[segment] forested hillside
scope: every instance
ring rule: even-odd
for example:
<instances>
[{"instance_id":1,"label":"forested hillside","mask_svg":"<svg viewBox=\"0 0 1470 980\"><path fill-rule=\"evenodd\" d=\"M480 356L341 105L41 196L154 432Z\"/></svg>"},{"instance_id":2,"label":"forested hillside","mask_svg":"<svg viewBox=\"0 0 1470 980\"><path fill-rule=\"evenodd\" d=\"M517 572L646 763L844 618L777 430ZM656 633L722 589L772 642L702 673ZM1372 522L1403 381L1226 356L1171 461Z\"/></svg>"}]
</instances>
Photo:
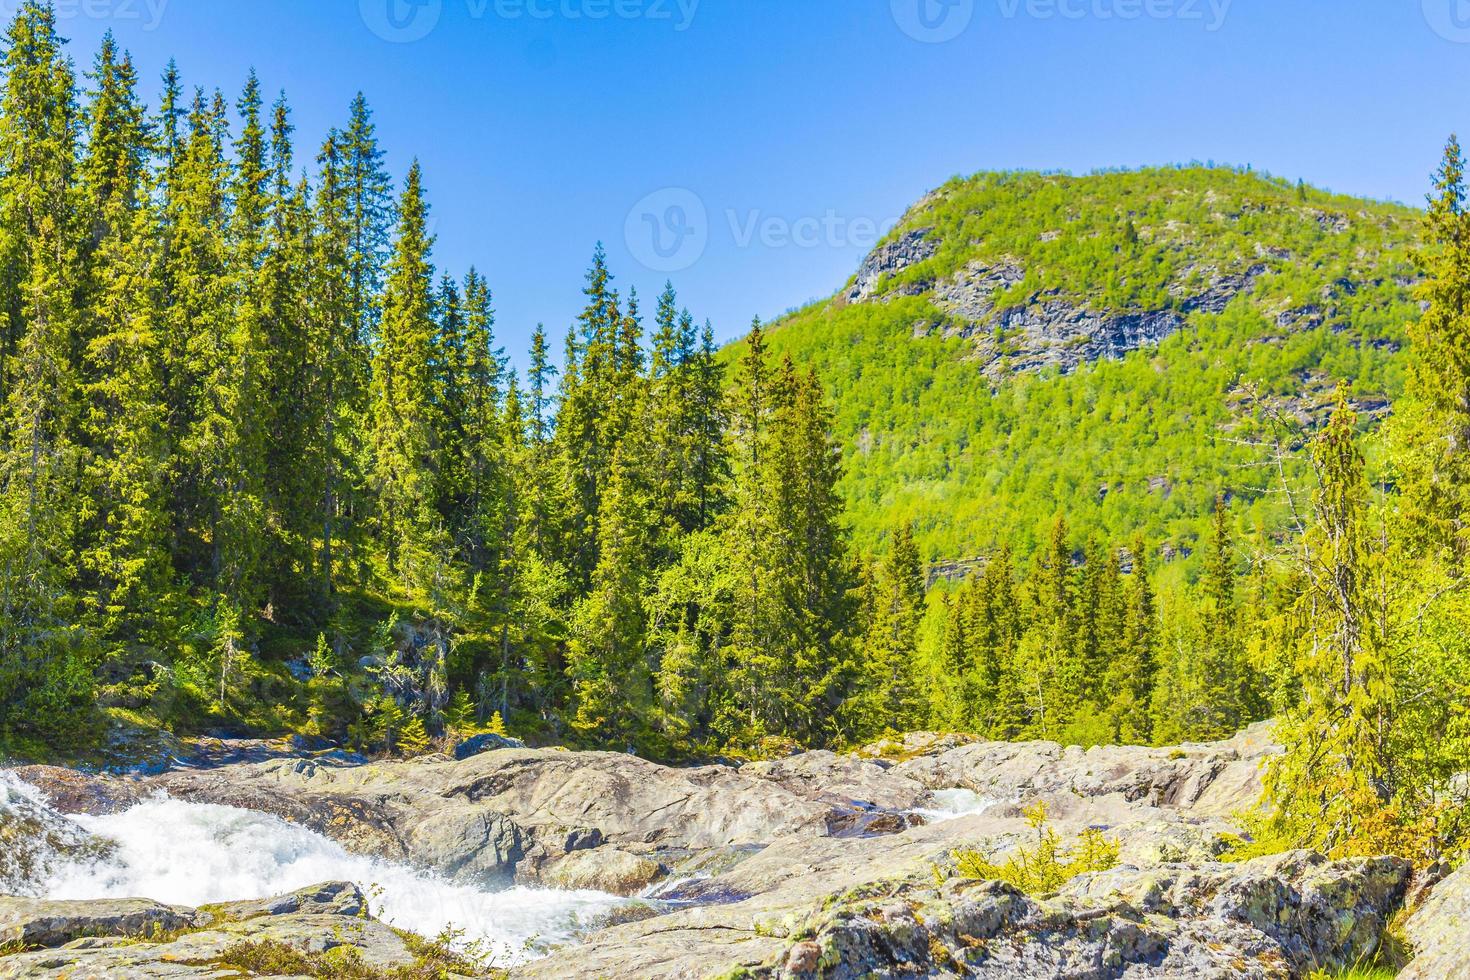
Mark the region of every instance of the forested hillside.
<instances>
[{"instance_id":1,"label":"forested hillside","mask_svg":"<svg viewBox=\"0 0 1470 980\"><path fill-rule=\"evenodd\" d=\"M835 398L839 433L852 455L844 487L859 544L876 548L889 528L912 523L925 557L948 561L992 554L1005 544L1027 554L1043 543L1054 514L1120 539L1139 532L1176 551L1197 548L1214 496L1229 493L1242 530L1274 526L1283 514L1260 493L1265 483L1244 468L1258 457L1235 440L1240 424L1265 402L1321 422L1338 379L1346 379L1367 421L1377 421L1404 386L1400 350L1417 308L1410 296L1420 215L1410 209L1337 196L1234 169L1192 166L1076 177L994 172L948 183L915 206L837 296L786 317L770 332L771 347L819 370Z\"/></svg>"}]
</instances>

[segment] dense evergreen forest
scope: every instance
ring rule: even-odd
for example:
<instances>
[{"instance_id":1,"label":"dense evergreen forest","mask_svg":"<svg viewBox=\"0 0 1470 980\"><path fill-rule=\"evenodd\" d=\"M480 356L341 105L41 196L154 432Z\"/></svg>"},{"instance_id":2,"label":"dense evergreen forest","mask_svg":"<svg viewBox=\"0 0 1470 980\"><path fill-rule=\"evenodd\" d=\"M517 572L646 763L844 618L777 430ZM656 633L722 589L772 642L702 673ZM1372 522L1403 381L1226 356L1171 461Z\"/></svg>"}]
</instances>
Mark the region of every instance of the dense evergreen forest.
<instances>
[{"instance_id":1,"label":"dense evergreen forest","mask_svg":"<svg viewBox=\"0 0 1470 980\"><path fill-rule=\"evenodd\" d=\"M626 748L667 758L773 753L793 744L841 746L920 727L1089 744L1212 738L1271 716L1288 751L1270 773L1274 808L1256 830L1262 846L1296 842L1332 852L1439 853L1464 837L1457 775L1470 757L1470 542L1470 226L1459 145L1451 144L1424 226L1422 315L1393 296L1363 308L1403 315L1414 352L1393 419L1369 430L1347 385L1330 415L1299 417L1267 397L1253 402L1231 437L1258 499L1276 500L1248 532L1236 515L1245 479L1232 467L1191 516L1203 541L1197 574L1168 569L1160 544L1085 512L1037 515L963 584L933 588L912 521L855 539L842 496L845 462L836 408L820 376L773 346L759 323L727 354L667 288L646 315L635 293L619 291L600 247L582 285L586 304L558 359L539 328L521 377L498 349L489 279L434 268L424 175L416 165L397 183L385 172L370 110L362 96L302 166L285 97L271 104L253 75L233 101L165 73L158 107L145 107L132 61L109 40L79 77L46 3L27 0L8 29L0 72L0 744L19 756L103 751L119 731L311 732L375 753L420 753L438 738L494 727L532 739ZM1037 288L1082 288L1064 268ZM852 324L851 308L825 311L826 323Z\"/></svg>"}]
</instances>

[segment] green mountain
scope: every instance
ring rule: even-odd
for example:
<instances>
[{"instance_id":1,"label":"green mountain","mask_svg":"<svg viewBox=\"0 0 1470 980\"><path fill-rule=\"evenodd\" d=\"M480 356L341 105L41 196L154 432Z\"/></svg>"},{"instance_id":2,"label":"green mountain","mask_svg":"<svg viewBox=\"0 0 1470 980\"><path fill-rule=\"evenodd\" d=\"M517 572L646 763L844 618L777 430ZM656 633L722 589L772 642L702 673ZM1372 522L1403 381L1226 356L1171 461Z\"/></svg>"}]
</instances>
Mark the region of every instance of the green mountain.
<instances>
[{"instance_id":1,"label":"green mountain","mask_svg":"<svg viewBox=\"0 0 1470 980\"><path fill-rule=\"evenodd\" d=\"M1364 417L1380 420L1403 385L1399 353L1407 323L1418 314L1412 254L1422 214L1407 207L1340 196L1241 170L1195 166L1074 176L994 172L953 180L916 204L837 295L782 318L769 332L770 347L816 369L832 390L849 453L845 489L857 541L878 548L891 528L910 522L930 558L959 561L1008 543L1022 553L1032 550L1058 512L1079 528L1115 538L1143 531L1169 555L1192 551L1215 494L1230 494L1243 529L1270 526L1280 497L1264 492L1270 478L1257 468L1261 453L1238 438L1243 419L1268 403L1310 426L1324 416L1339 378L1346 380Z\"/></svg>"}]
</instances>

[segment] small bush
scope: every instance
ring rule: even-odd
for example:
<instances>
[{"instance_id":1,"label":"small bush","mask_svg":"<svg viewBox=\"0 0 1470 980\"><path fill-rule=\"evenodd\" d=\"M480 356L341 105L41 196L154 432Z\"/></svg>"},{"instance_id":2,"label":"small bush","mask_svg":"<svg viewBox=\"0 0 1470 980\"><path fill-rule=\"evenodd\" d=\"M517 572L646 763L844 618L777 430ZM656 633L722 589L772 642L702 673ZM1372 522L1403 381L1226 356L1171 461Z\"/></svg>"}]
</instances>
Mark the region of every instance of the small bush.
<instances>
[{"instance_id":1,"label":"small bush","mask_svg":"<svg viewBox=\"0 0 1470 980\"><path fill-rule=\"evenodd\" d=\"M989 855L974 851L957 851L953 853L957 873L964 878L1004 881L1029 894L1039 895L1052 893L1080 874L1109 870L1118 864L1119 845L1096 830L1085 831L1071 846L1064 846L1062 839L1050 825L1046 804L1039 803L1024 812L1028 822L1036 833L1036 843L1028 848L1024 846L1000 864L993 863Z\"/></svg>"}]
</instances>

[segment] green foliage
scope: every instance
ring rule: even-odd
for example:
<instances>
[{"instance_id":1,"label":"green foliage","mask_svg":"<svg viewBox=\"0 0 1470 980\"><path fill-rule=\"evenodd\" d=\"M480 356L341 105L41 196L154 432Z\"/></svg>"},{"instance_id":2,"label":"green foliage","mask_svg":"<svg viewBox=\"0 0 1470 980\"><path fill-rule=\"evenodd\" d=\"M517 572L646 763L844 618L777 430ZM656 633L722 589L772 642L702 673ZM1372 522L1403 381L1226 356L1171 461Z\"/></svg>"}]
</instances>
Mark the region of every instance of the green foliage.
<instances>
[{"instance_id":1,"label":"green foliage","mask_svg":"<svg viewBox=\"0 0 1470 980\"><path fill-rule=\"evenodd\" d=\"M415 163L394 199L366 101L359 95L299 183L288 105L265 106L253 74L233 110L221 95L186 99L171 65L156 118L146 117L130 59L108 38L81 94L48 5L25 0L6 33L0 111L0 746L26 755L89 745L102 719L185 730L314 731L374 753L411 755L482 730L679 757L725 752L753 758L921 727L1085 744L1214 738L1274 714L1287 752L1273 765L1251 848L1312 846L1337 855L1389 851L1424 861L1461 851L1469 830L1462 778L1470 752L1470 405L1470 228L1460 148L1451 144L1426 220L1419 297L1412 295L1415 213L1228 169L1194 167L1092 175L988 174L949 183L915 207L888 242L921 232L932 255L879 279L867 300L817 303L721 352L667 285L646 328L636 293L621 291L599 246L560 366L538 328L522 380L497 348L490 282L436 269L422 169ZM1032 371L1036 340L1003 315L1051 302L1100 315L1177 315L1179 331L1119 358ZM1095 834L1067 847L1037 814L1035 846L998 867L972 854L963 867L1039 889L1117 857ZM945 292L983 266L1006 283L965 321ZM290 972L358 969L347 953Z\"/></svg>"},{"instance_id":2,"label":"green foliage","mask_svg":"<svg viewBox=\"0 0 1470 980\"><path fill-rule=\"evenodd\" d=\"M503 974L472 954L457 953L453 946L458 937L448 933L432 941L403 932L401 935L414 959L414 963L396 967L375 966L366 961L358 947L348 942L321 953L308 953L290 944L270 939L243 941L226 948L212 966L243 971L251 975L312 977L316 980L438 980L449 975L497 978Z\"/></svg>"},{"instance_id":3,"label":"green foliage","mask_svg":"<svg viewBox=\"0 0 1470 980\"><path fill-rule=\"evenodd\" d=\"M510 736L500 711L495 711L485 729L487 733L506 738Z\"/></svg>"},{"instance_id":4,"label":"green foliage","mask_svg":"<svg viewBox=\"0 0 1470 980\"><path fill-rule=\"evenodd\" d=\"M1401 393L1403 368L1395 353L1417 311L1405 282L1415 275L1409 252L1417 237L1414 211L1311 191L1303 203L1290 185L1247 172L1196 166L1072 177L1029 173L984 174L951 182L928 196L905 217L888 241L927 227L939 249L933 257L882 280L873 299L856 304L840 298L806 307L770 328L767 344L821 374L836 404L836 430L851 459L842 486L858 547L877 550L891 527L911 525L924 556L949 560L999 552L1007 544L1023 559L1045 544L1042 531L1055 513L1101 536L1124 541L1139 533L1180 553L1195 545L1222 476L1256 461L1252 449L1236 440L1247 385L1310 414L1329 409L1335 379L1351 378L1355 395L1377 399ZM1096 312L1176 311L1186 316L1187 327L1157 345L1061 374L1007 368L1006 356L938 306L932 287L974 263L991 266L1015 261L1029 272L1011 302L1069 301ZM1219 312L1175 310L1178 298L1202 291L1212 275L1241 275L1259 269L1251 288ZM1236 519L1244 527L1275 526L1285 516L1279 497L1237 488ZM1322 311L1325 322L1278 326L1279 313L1310 308ZM1339 279L1353 285L1352 295L1332 295ZM1125 240L1130 220L1141 238L1137 247Z\"/></svg>"},{"instance_id":5,"label":"green foliage","mask_svg":"<svg viewBox=\"0 0 1470 980\"><path fill-rule=\"evenodd\" d=\"M422 718L414 716L407 719L399 730L397 736L397 749L400 754L409 758L425 754L429 750L430 742L426 727Z\"/></svg>"},{"instance_id":6,"label":"green foliage","mask_svg":"<svg viewBox=\"0 0 1470 980\"><path fill-rule=\"evenodd\" d=\"M1277 734L1286 750L1266 772L1267 806L1252 818L1253 851L1306 846L1334 856L1393 853L1424 863L1460 853L1467 838L1465 791L1458 781L1469 757L1460 694L1467 679L1465 575L1463 474L1467 407L1459 395L1470 372L1446 347L1464 334L1467 307L1461 279L1470 257L1460 146L1451 140L1426 223L1434 254L1426 260L1429 309L1414 331L1412 403L1389 432L1389 466L1401 491L1370 488L1359 435L1344 391L1330 423L1311 439L1312 508L1300 527L1289 578L1294 601L1269 633L1281 652L1272 662L1290 673Z\"/></svg>"},{"instance_id":7,"label":"green foliage","mask_svg":"<svg viewBox=\"0 0 1470 980\"><path fill-rule=\"evenodd\" d=\"M958 876L971 879L1004 881L1029 894L1041 896L1054 893L1074 878L1082 874L1106 871L1118 865L1120 845L1094 829L1085 830L1072 844L1066 844L1049 822L1047 809L1044 803L1038 803L1024 813L1035 835L1035 843L1018 847L999 865L987 855L972 851L957 851L952 855Z\"/></svg>"}]
</instances>

